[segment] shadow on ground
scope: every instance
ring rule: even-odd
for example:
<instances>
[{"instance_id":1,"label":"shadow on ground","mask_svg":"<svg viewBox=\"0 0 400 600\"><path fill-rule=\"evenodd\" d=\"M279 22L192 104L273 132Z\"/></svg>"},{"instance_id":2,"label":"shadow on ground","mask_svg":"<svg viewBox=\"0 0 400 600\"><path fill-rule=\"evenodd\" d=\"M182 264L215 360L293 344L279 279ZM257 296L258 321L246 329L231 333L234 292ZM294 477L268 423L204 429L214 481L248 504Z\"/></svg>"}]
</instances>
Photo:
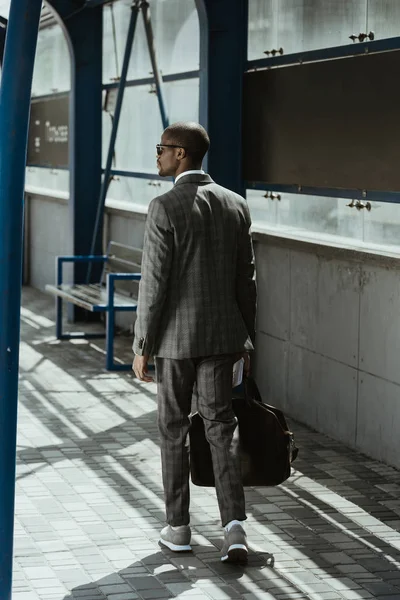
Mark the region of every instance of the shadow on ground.
<instances>
[{"instance_id":1,"label":"shadow on ground","mask_svg":"<svg viewBox=\"0 0 400 600\"><path fill-rule=\"evenodd\" d=\"M114 533L99 542L90 523L85 524L86 539L65 545L73 552L74 543L85 547L93 545L101 556L108 544L127 546L134 559L121 568L109 568L109 574L98 578L89 572L90 581L74 586L67 582L68 593L64 599L105 600L132 600L136 598L213 598L278 599L355 600L365 598L400 599L400 473L293 422L300 453L292 478L277 488L251 488L245 491L249 516L247 528L251 551L249 565L245 569L224 564L219 560L222 537L214 491L192 487L193 554L178 555L162 548L155 552L159 530L164 524L163 498L156 418L155 385L145 386L128 374L106 373L101 347L85 343L57 342L54 338L54 311L47 297L33 290L25 290L26 311L22 326L20 400L21 408L17 482L23 493L27 484L46 473L63 480L64 488L49 488L55 500L69 494L86 502L82 472L101 490L110 490L124 511L122 527L128 525L132 511L144 515L136 538L119 537ZM130 354L131 339L120 338L117 345L124 359ZM49 518L43 503L37 502L43 518ZM107 529L107 513L102 521Z\"/></svg>"}]
</instances>

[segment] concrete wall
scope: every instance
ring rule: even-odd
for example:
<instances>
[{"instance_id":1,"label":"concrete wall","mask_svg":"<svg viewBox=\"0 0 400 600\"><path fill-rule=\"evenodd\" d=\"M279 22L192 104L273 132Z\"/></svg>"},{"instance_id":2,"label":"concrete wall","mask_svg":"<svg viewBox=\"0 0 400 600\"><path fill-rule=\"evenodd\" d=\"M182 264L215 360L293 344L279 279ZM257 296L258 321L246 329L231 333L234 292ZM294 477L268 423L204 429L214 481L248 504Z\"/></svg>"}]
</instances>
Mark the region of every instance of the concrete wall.
<instances>
[{"instance_id":1,"label":"concrete wall","mask_svg":"<svg viewBox=\"0 0 400 600\"><path fill-rule=\"evenodd\" d=\"M57 255L66 255L71 254L71 242L68 223L68 206L67 201L61 193L59 198L32 194L25 194L25 269L24 280L30 285L43 290L46 284L55 282L55 260Z\"/></svg>"},{"instance_id":2,"label":"concrete wall","mask_svg":"<svg viewBox=\"0 0 400 600\"><path fill-rule=\"evenodd\" d=\"M254 361L254 371L265 401L280 407L289 415L379 460L400 467L400 376L398 344L400 337L400 261L392 258L281 238L276 236L255 233L258 291L257 346ZM29 243L30 285L43 289L45 283L54 281L54 256L68 252L67 203L33 195L29 201ZM139 247L143 244L145 215L114 208L107 208L105 240L113 240Z\"/></svg>"},{"instance_id":3,"label":"concrete wall","mask_svg":"<svg viewBox=\"0 0 400 600\"><path fill-rule=\"evenodd\" d=\"M104 234L105 238L105 242L116 241L134 247L139 248L143 247L144 232L146 216L145 213L140 214L109 207L106 210L107 217L105 230Z\"/></svg>"},{"instance_id":4,"label":"concrete wall","mask_svg":"<svg viewBox=\"0 0 400 600\"><path fill-rule=\"evenodd\" d=\"M69 230L69 218L67 194L60 193L58 197L52 197L28 192L25 196L26 215L25 232L26 245L25 254L25 282L30 285L39 289L44 290L46 283L55 283L55 256L71 254L71 242ZM143 246L144 228L146 215L129 211L108 207L106 213L103 245L105 250L110 240L117 241L132 246L141 248ZM68 264L64 268L68 278Z\"/></svg>"},{"instance_id":5,"label":"concrete wall","mask_svg":"<svg viewBox=\"0 0 400 600\"><path fill-rule=\"evenodd\" d=\"M400 338L400 260L337 249L270 236L255 234L259 302L258 306L255 372L265 399L300 421L347 444L379 460L400 467L400 376L398 347Z\"/></svg>"}]
</instances>

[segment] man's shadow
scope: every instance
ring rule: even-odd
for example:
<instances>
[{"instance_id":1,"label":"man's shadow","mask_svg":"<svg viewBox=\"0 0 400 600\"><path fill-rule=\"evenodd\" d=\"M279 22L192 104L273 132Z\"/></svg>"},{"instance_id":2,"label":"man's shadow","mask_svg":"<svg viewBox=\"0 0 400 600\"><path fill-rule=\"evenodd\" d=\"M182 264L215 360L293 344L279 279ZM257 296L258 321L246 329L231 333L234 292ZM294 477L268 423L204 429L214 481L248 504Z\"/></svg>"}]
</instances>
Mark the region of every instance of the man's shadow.
<instances>
[{"instance_id":1,"label":"man's shadow","mask_svg":"<svg viewBox=\"0 0 400 600\"><path fill-rule=\"evenodd\" d=\"M240 580L246 572L265 569L272 569L274 565L274 557L270 554L250 554L247 566L234 565L223 563L217 558L201 559L204 565L198 568L192 566L196 557L196 550L202 551L199 545L193 544L193 553L175 553L160 545L160 551L138 560L127 567L93 582L87 583L74 588L62 600L81 600L86 597L96 599L112 596L129 599L129 593L132 597L153 598L163 598L174 597L188 593L201 594L201 589L206 589L206 581L213 577L220 577L223 581L218 587L226 598L239 598L241 592L245 593L249 590L240 584ZM196 587L196 583L204 579L204 584ZM234 587L229 584L236 582Z\"/></svg>"}]
</instances>

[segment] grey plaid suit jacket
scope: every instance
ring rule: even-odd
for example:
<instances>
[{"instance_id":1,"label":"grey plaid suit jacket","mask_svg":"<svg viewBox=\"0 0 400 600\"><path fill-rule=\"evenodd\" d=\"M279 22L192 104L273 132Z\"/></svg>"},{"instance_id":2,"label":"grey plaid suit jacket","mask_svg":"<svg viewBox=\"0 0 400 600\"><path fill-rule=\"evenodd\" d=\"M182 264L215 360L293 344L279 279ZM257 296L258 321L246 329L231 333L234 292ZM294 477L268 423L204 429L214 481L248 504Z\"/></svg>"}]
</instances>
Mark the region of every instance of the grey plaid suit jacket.
<instances>
[{"instance_id":1,"label":"grey plaid suit jacket","mask_svg":"<svg viewBox=\"0 0 400 600\"><path fill-rule=\"evenodd\" d=\"M255 332L256 294L254 256L250 230L251 222L247 203L241 196L216 184L208 175L192 174L181 177L172 190L152 200L149 207L145 232L142 267L133 350L138 355L152 355L165 358L178 359L240 352L253 348Z\"/></svg>"}]
</instances>

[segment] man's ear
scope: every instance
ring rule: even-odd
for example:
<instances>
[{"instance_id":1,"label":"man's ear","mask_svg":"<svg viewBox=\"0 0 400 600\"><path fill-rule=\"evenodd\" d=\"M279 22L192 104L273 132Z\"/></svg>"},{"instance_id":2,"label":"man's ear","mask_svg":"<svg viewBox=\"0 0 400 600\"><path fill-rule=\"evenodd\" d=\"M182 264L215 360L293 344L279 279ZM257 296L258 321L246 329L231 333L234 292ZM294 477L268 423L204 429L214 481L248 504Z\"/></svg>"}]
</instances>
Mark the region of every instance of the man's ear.
<instances>
[{"instance_id":1,"label":"man's ear","mask_svg":"<svg viewBox=\"0 0 400 600\"><path fill-rule=\"evenodd\" d=\"M177 157L181 160L185 158L186 156L186 150L183 148L179 148Z\"/></svg>"}]
</instances>

